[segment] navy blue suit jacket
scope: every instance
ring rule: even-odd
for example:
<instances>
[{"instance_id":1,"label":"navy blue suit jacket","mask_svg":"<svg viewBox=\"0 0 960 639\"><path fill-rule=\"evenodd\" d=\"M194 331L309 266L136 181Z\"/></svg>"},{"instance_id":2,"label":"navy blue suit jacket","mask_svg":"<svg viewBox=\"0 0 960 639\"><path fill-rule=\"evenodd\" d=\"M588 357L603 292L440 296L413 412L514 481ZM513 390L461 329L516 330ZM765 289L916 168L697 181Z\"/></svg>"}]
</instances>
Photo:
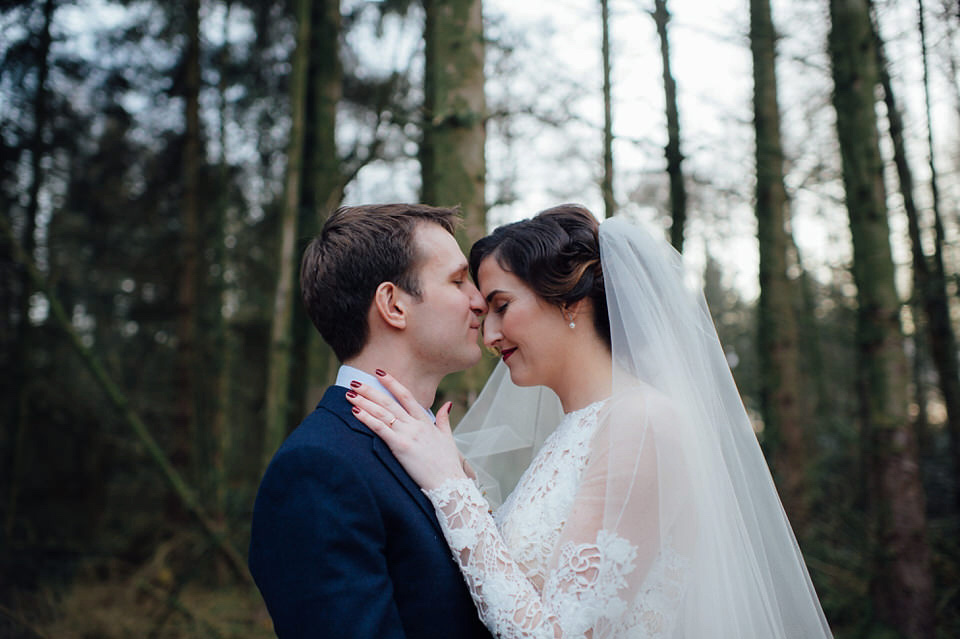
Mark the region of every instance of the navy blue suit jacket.
<instances>
[{"instance_id":1,"label":"navy blue suit jacket","mask_svg":"<svg viewBox=\"0 0 960 639\"><path fill-rule=\"evenodd\" d=\"M260 485L253 513L249 566L273 620L279 639L330 637L340 639L490 639L477 614L461 574L442 535L433 507L382 441L353 416L342 387L331 386L315 409L285 441L271 462Z\"/></svg>"}]
</instances>

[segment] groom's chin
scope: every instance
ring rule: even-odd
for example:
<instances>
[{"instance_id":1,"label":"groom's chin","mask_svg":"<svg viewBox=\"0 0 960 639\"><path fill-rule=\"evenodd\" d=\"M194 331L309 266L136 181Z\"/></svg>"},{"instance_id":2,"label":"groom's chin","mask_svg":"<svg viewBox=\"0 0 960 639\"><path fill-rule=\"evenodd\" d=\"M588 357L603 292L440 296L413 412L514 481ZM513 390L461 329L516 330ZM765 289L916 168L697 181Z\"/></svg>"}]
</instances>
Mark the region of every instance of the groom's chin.
<instances>
[{"instance_id":1,"label":"groom's chin","mask_svg":"<svg viewBox=\"0 0 960 639\"><path fill-rule=\"evenodd\" d=\"M459 363L460 364L456 370L451 372L459 372L470 368L479 363L482 358L482 350L479 345L475 345L472 350L465 351L464 356Z\"/></svg>"},{"instance_id":2,"label":"groom's chin","mask_svg":"<svg viewBox=\"0 0 960 639\"><path fill-rule=\"evenodd\" d=\"M483 352L479 345L475 345L474 351L471 355L467 364L464 368L465 369L469 368L479 363L482 358Z\"/></svg>"}]
</instances>

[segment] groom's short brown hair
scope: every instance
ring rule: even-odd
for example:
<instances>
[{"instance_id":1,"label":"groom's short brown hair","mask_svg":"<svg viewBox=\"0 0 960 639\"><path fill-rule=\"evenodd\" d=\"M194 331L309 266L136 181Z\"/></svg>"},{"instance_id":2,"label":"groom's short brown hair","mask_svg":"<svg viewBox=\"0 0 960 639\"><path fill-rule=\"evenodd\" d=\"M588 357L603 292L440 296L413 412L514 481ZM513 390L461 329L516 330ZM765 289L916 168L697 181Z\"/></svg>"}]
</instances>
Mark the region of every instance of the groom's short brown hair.
<instances>
[{"instance_id":1,"label":"groom's short brown hair","mask_svg":"<svg viewBox=\"0 0 960 639\"><path fill-rule=\"evenodd\" d=\"M319 235L310 242L303 255L300 275L301 293L307 312L323 338L331 346L341 363L358 355L365 345L369 335L367 315L378 285L390 281L414 296L420 297L419 266L422 258L416 249L414 234L419 223L436 223L453 235L459 219L459 211L455 208L445 208L416 204L398 203L342 207L330 215Z\"/></svg>"}]
</instances>

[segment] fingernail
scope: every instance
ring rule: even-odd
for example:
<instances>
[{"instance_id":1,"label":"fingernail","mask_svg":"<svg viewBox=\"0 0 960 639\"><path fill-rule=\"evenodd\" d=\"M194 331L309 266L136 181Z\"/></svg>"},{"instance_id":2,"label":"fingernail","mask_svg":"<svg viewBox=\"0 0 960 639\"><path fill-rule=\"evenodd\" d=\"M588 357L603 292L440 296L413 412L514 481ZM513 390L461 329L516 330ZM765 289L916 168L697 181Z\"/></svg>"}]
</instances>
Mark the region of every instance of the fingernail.
<instances>
[{"instance_id":1,"label":"fingernail","mask_svg":"<svg viewBox=\"0 0 960 639\"><path fill-rule=\"evenodd\" d=\"M359 388L361 385L362 384L358 381L355 380L350 382L350 386L353 388Z\"/></svg>"},{"instance_id":2,"label":"fingernail","mask_svg":"<svg viewBox=\"0 0 960 639\"><path fill-rule=\"evenodd\" d=\"M378 368L378 369L375 370L376 375L382 377L383 377L387 374L383 370Z\"/></svg>"},{"instance_id":3,"label":"fingernail","mask_svg":"<svg viewBox=\"0 0 960 639\"><path fill-rule=\"evenodd\" d=\"M357 397L357 393L352 390L348 390L346 393L346 396L350 398L354 398Z\"/></svg>"},{"instance_id":4,"label":"fingernail","mask_svg":"<svg viewBox=\"0 0 960 639\"><path fill-rule=\"evenodd\" d=\"M452 401L448 401L444 406L443 408L445 408L447 413L449 414L452 409Z\"/></svg>"},{"instance_id":5,"label":"fingernail","mask_svg":"<svg viewBox=\"0 0 960 639\"><path fill-rule=\"evenodd\" d=\"M357 407L353 407L352 410L353 413L359 415L360 413L360 409Z\"/></svg>"}]
</instances>

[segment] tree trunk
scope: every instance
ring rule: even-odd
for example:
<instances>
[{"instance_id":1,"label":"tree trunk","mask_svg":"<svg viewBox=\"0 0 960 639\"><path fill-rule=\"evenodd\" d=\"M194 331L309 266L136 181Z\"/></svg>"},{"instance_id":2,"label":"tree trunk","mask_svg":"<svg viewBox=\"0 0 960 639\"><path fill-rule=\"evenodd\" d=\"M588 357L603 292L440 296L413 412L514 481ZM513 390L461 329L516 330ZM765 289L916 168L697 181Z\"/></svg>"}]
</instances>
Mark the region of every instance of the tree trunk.
<instances>
[{"instance_id":1,"label":"tree trunk","mask_svg":"<svg viewBox=\"0 0 960 639\"><path fill-rule=\"evenodd\" d=\"M609 5L608 0L600 0L602 31L602 58L603 80L604 118L602 190L606 217L612 217L616 212L616 204L613 187L614 174L613 155L612 93L609 20Z\"/></svg>"},{"instance_id":2,"label":"tree trunk","mask_svg":"<svg viewBox=\"0 0 960 639\"><path fill-rule=\"evenodd\" d=\"M29 317L30 301L33 289L29 275L24 268L16 301L17 311L15 334L12 340L11 365L14 372L10 381L10 407L9 474L6 478L5 513L4 530L8 539L11 535L17 514L21 476L23 472L23 443L29 423L28 414L29 381L32 377L29 359L29 345L33 338ZM40 193L44 181L43 170L43 159L48 151L44 138L49 117L48 111L47 81L49 74L49 57L52 40L51 28L56 7L53 0L45 0L43 7L43 25L38 37L36 68L37 83L33 101L33 135L30 145L30 181L23 231L23 250L32 257L36 246L35 235Z\"/></svg>"},{"instance_id":3,"label":"tree trunk","mask_svg":"<svg viewBox=\"0 0 960 639\"><path fill-rule=\"evenodd\" d=\"M201 154L199 107L200 69L199 0L188 0L185 5L186 17L186 49L184 61L185 92L184 97L184 116L186 124L182 156L183 170L183 190L181 216L181 247L177 311L176 404L171 461L177 469L195 478L198 464L195 453L198 436L198 378L197 333L199 322L199 288L201 279L200 218L199 194Z\"/></svg>"},{"instance_id":4,"label":"tree trunk","mask_svg":"<svg viewBox=\"0 0 960 639\"><path fill-rule=\"evenodd\" d=\"M828 377L825 371L825 362L821 331L817 320L815 292L811 276L804 267L799 248L793 235L788 233L787 237L791 244L791 252L797 264L800 275L799 284L798 338L800 345L800 364L801 376L807 393L813 405L811 410L817 425L824 424L835 413L834 402Z\"/></svg>"},{"instance_id":5,"label":"tree trunk","mask_svg":"<svg viewBox=\"0 0 960 639\"><path fill-rule=\"evenodd\" d=\"M853 273L858 292L858 319L857 332L860 408L867 475L867 497L870 515L871 591L878 616L909 639L930 639L934 635L934 604L929 545L926 541L925 497L920 477L916 438L907 413L908 369L899 319L900 303L896 294L874 100L877 81L876 61L867 0L831 0L829 45L834 83L834 96L846 198L853 244Z\"/></svg>"},{"instance_id":6,"label":"tree trunk","mask_svg":"<svg viewBox=\"0 0 960 639\"><path fill-rule=\"evenodd\" d=\"M306 124L307 78L309 67L311 14L312 0L297 0L296 11L298 30L290 84L292 121L287 156L287 167L283 207L281 215L281 237L277 280L273 308L266 396L266 417L263 466L267 465L288 432L288 398L292 360L292 322L294 302L294 279L296 271L296 242L301 203L301 185L304 151L304 137Z\"/></svg>"},{"instance_id":7,"label":"tree trunk","mask_svg":"<svg viewBox=\"0 0 960 639\"><path fill-rule=\"evenodd\" d=\"M921 369L919 364L924 358L919 349L929 346L940 380L940 384L946 404L951 447L956 464L955 469L960 473L960 463L956 463L958 423L960 419L960 379L957 368L956 340L949 316L949 308L944 278L936 276L937 268L931 266L922 245L919 215L913 196L914 188L913 174L908 162L903 133L904 126L888 70L877 22L874 19L874 34L876 43L879 76L883 89L894 153L894 160L900 184L904 208L908 222L908 232L911 244L914 287L915 330L918 334L915 342L919 345L916 355L918 374ZM921 412L918 416L918 434L922 434L925 421L925 407L923 403L923 379L918 377L915 381ZM923 339L919 334L925 328L929 339Z\"/></svg>"},{"instance_id":8,"label":"tree trunk","mask_svg":"<svg viewBox=\"0 0 960 639\"><path fill-rule=\"evenodd\" d=\"M750 0L751 25L750 38L753 59L755 131L756 135L756 211L758 226L760 295L759 302L759 335L761 363L761 395L765 426L764 434L785 508L798 535L802 536L808 516L808 499L805 473L807 452L805 426L811 422L812 412L806 402L799 362L799 337L794 304L799 292L795 281L788 277L788 256L792 241L787 230L789 205L783 179L783 157L780 135L780 123L775 65L775 35L769 0Z\"/></svg>"},{"instance_id":9,"label":"tree trunk","mask_svg":"<svg viewBox=\"0 0 960 639\"><path fill-rule=\"evenodd\" d=\"M915 420L915 430L917 434L918 452L921 459L930 454L933 450L931 441L927 406L928 396L928 386L924 379L927 364L926 351L928 346L921 326L916 325L913 336L913 357L911 363L914 382L913 386L914 400L917 406L917 414ZM910 307L916 324L923 311L920 304L913 302ZM927 468L922 467L920 472L926 472Z\"/></svg>"},{"instance_id":10,"label":"tree trunk","mask_svg":"<svg viewBox=\"0 0 960 639\"><path fill-rule=\"evenodd\" d=\"M307 134L309 153L305 154L304 174L311 177L303 181L298 253L302 253L307 242L320 232L323 222L342 200L345 181L336 142L337 107L342 97L343 75L339 46L341 19L339 0L313 0L311 42L311 57L309 75ZM290 407L295 421L315 406L326 387L334 382L336 370L336 359L331 350L319 335L297 295L294 321L295 361Z\"/></svg>"},{"instance_id":11,"label":"tree trunk","mask_svg":"<svg viewBox=\"0 0 960 639\"><path fill-rule=\"evenodd\" d=\"M660 41L667 124L668 142L665 148L665 154L670 185L670 199L672 223L671 230L671 242L678 252L682 252L686 217L686 194L681 163L683 159L680 147L679 122L676 85L671 72L667 26L671 16L667 8L667 0L655 0L655 10L653 14Z\"/></svg>"},{"instance_id":12,"label":"tree trunk","mask_svg":"<svg viewBox=\"0 0 960 639\"><path fill-rule=\"evenodd\" d=\"M929 75L923 0L918 0L918 27L921 39L921 57L923 69L931 195L934 227L934 250L930 278L922 294L929 321L930 344L947 410L947 422L957 498L960 503L960 370L956 337L951 322L946 287L946 277L943 254L945 235L941 214L939 190L934 148Z\"/></svg>"},{"instance_id":13,"label":"tree trunk","mask_svg":"<svg viewBox=\"0 0 960 639\"><path fill-rule=\"evenodd\" d=\"M485 178L485 159L484 152L486 107L484 89L484 45L481 0L425 0L425 60L423 137L420 149L422 181L421 199L430 205L449 206L460 204L466 223L457 230L457 239L465 254L474 242L486 233ZM490 369L487 360L482 360L477 366L444 379L439 389L437 401L452 400L458 413L467 406L482 385Z\"/></svg>"},{"instance_id":14,"label":"tree trunk","mask_svg":"<svg viewBox=\"0 0 960 639\"><path fill-rule=\"evenodd\" d=\"M952 89L955 114L960 120L960 62L957 58L957 53L954 47L947 47L944 53L947 61L949 77L953 79L951 83ZM949 42L955 42L957 35L957 23L960 23L960 2L957 2L957 22L949 19L942 21L945 28L945 40ZM943 4L943 13L949 16L950 10L948 3L953 3L953 0L942 0Z\"/></svg>"},{"instance_id":15,"label":"tree trunk","mask_svg":"<svg viewBox=\"0 0 960 639\"><path fill-rule=\"evenodd\" d=\"M420 149L422 177L422 200L428 204L442 206L461 205L466 223L458 233L458 239L464 249L485 234L485 161L484 156L486 108L484 90L484 48L481 0L424 0L426 14L425 27L425 87L423 139Z\"/></svg>"},{"instance_id":16,"label":"tree trunk","mask_svg":"<svg viewBox=\"0 0 960 639\"><path fill-rule=\"evenodd\" d=\"M214 323L211 339L212 380L209 386L211 399L210 456L211 509L218 522L223 520L226 508L227 460L231 439L228 411L231 385L230 372L232 349L236 347L229 338L230 328L223 311L227 303L227 286L226 275L229 269L229 261L225 248L230 226L228 221L230 202L230 168L227 157L228 139L226 129L228 114L227 87L227 71L231 61L230 51L229 28L232 0L225 0L224 5L225 13L222 30L222 46L217 61L220 71L220 78L218 86L219 110L219 122L218 137L220 147L219 168L219 189L212 232L213 263L220 268L211 285L210 299L215 300L212 319Z\"/></svg>"}]
</instances>

